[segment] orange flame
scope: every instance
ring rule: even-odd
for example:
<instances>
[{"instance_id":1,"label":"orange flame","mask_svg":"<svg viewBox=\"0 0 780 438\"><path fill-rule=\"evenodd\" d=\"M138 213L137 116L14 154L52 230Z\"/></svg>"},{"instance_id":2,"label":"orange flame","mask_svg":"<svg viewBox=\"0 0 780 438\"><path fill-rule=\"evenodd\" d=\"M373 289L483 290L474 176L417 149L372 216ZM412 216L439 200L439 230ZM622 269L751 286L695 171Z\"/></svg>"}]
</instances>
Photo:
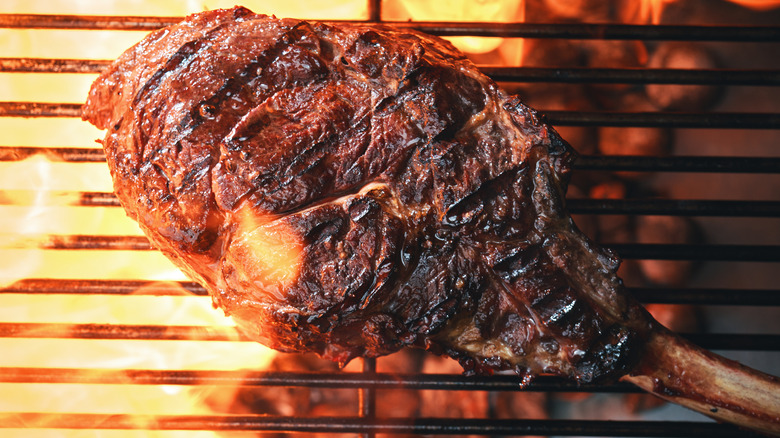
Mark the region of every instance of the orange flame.
<instances>
[{"instance_id":1,"label":"orange flame","mask_svg":"<svg viewBox=\"0 0 780 438\"><path fill-rule=\"evenodd\" d=\"M776 8L780 7L780 0L727 0L733 3L739 4L741 6L751 9L759 11L767 11Z\"/></svg>"},{"instance_id":2,"label":"orange flame","mask_svg":"<svg viewBox=\"0 0 780 438\"><path fill-rule=\"evenodd\" d=\"M669 4L676 2L676 0L639 0L637 15L639 17L639 21L645 23L660 24L663 11L665 7Z\"/></svg>"},{"instance_id":3,"label":"orange flame","mask_svg":"<svg viewBox=\"0 0 780 438\"><path fill-rule=\"evenodd\" d=\"M636 10L634 12L636 20L640 23L660 24L664 10L669 5L677 2L679 0L641 0L635 4ZM726 0L746 8L758 11L766 11L780 7L780 0Z\"/></svg>"},{"instance_id":4,"label":"orange flame","mask_svg":"<svg viewBox=\"0 0 780 438\"><path fill-rule=\"evenodd\" d=\"M525 0L447 0L435 1L399 0L388 0L383 3L384 19L391 20L440 21L467 22L523 22L525 17ZM474 55L482 55L495 52L500 59L496 59L493 63L500 64L519 65L522 55L522 38L476 37L446 37L461 51ZM491 63L490 60L485 61L480 58L480 63Z\"/></svg>"},{"instance_id":5,"label":"orange flame","mask_svg":"<svg viewBox=\"0 0 780 438\"><path fill-rule=\"evenodd\" d=\"M257 286L257 290L261 290L274 295L276 299L283 300L282 291L297 279L301 266L301 258L303 250L303 243L301 237L280 220L275 221L252 212L248 206L240 209L236 215L236 219L239 225L231 244L231 252L228 256L228 262L233 263L242 279Z\"/></svg>"}]
</instances>

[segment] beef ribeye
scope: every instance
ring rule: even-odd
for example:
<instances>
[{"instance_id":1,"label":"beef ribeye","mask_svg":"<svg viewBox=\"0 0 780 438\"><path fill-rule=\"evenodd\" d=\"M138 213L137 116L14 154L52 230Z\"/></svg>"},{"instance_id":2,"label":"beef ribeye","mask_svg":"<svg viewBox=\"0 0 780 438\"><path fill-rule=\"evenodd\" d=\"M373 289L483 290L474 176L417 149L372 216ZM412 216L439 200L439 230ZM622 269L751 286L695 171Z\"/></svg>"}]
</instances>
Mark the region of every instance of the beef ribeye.
<instances>
[{"instance_id":1,"label":"beef ribeye","mask_svg":"<svg viewBox=\"0 0 780 438\"><path fill-rule=\"evenodd\" d=\"M769 431L780 417L777 392L757 399L755 393L776 379L747 372L751 395L742 403L695 387L708 370L684 378L663 367L723 360L697 350L662 329L623 291L614 254L594 246L578 231L564 209L564 193L573 151L535 112L499 88L447 42L424 34L380 25L314 23L256 15L243 7L197 14L176 25L154 32L124 54L95 81L84 109L84 118L108 132L103 143L118 198L156 247L210 291L216 305L234 318L247 336L283 351L312 351L341 363L358 356L379 356L412 345L457 357L467 370L476 372L512 368L529 377L548 372L586 382L624 378L707 413ZM666 349L695 353L670 365ZM776 409L759 411L768 399Z\"/></svg>"}]
</instances>

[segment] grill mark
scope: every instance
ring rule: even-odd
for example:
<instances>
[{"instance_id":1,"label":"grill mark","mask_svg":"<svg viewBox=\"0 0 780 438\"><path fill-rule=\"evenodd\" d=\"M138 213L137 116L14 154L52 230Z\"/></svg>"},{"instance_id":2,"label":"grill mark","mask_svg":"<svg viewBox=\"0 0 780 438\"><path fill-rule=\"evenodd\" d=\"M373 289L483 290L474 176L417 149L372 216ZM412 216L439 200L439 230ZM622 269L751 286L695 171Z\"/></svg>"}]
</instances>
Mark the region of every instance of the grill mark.
<instances>
[{"instance_id":1,"label":"grill mark","mask_svg":"<svg viewBox=\"0 0 780 438\"><path fill-rule=\"evenodd\" d=\"M167 60L165 64L152 75L136 93L132 102L132 106L135 107L150 93L154 91L165 76L178 68L188 65L195 55L199 53L204 48L208 42L214 43L214 40L209 40L214 34L223 29L234 24L233 22L228 22L215 26L198 39L190 41L184 44Z\"/></svg>"},{"instance_id":2,"label":"grill mark","mask_svg":"<svg viewBox=\"0 0 780 438\"><path fill-rule=\"evenodd\" d=\"M288 44L284 42L285 38L281 38L271 47L263 51L251 61L239 72L235 75L228 77L213 95L194 104L190 112L181 120L181 125L184 129L182 138L186 138L197 128L201 125L216 119L222 109L221 105L224 101L234 95L247 86L248 81L254 79L259 76L251 76L248 74L261 65L268 65L271 61L279 56L282 51ZM253 102L248 109L236 117L237 120L244 116L256 102ZM209 111L205 116L200 109L204 107L209 107L214 109ZM218 156L215 162L219 162L222 156ZM294 28L285 33L285 35L289 34Z\"/></svg>"},{"instance_id":3,"label":"grill mark","mask_svg":"<svg viewBox=\"0 0 780 438\"><path fill-rule=\"evenodd\" d=\"M222 102L248 86L248 82L262 76L265 71L265 68L260 75L251 75L252 71L257 71L258 67L270 65L274 59L278 58L285 48L301 40L305 33L300 32L300 28L304 26L309 27L307 22L300 22L279 37L274 45L263 51L245 66L241 71L225 80L222 85L212 96L197 103L183 123L189 124L191 131L207 121L213 120L217 116L204 117L199 110L202 106L212 106L218 113ZM300 84L288 83L283 87L266 91L265 95L270 96L280 91ZM262 102L258 101L253 101L248 110ZM249 111L245 111L237 119L242 117Z\"/></svg>"},{"instance_id":4,"label":"grill mark","mask_svg":"<svg viewBox=\"0 0 780 438\"><path fill-rule=\"evenodd\" d=\"M179 124L179 135L171 141L178 145L183 140L190 138L197 128L216 120L220 112L229 111L221 107L222 102L241 92L248 86L248 82L259 77L250 74L257 71L258 67L270 65L288 47L303 39L308 33L302 27L309 27L307 22L299 22L277 39L274 45L263 51L234 75L224 80L221 86L209 97L192 106L190 112L183 117ZM171 73L178 67L184 67L200 53L212 45L213 41L207 38L232 23L227 23L212 29L206 36L198 40L189 42L183 46L166 62L165 66L156 72L136 95L134 101L134 106L145 99L149 94L155 91L157 87L167 74ZM222 160L222 154L219 147L213 147L212 159L208 165L209 169ZM257 102L249 102L244 111L238 112L232 117L239 121ZM289 87L300 85L293 82L279 88L267 90L265 95L271 95ZM215 108L215 113L208 112L207 117L201 114L201 108L205 105ZM214 193L210 197L212 202L217 203ZM231 124L222 122L231 129L235 123ZM237 203L247 196L247 194L238 199ZM145 137L142 141L144 145L148 142Z\"/></svg>"}]
</instances>

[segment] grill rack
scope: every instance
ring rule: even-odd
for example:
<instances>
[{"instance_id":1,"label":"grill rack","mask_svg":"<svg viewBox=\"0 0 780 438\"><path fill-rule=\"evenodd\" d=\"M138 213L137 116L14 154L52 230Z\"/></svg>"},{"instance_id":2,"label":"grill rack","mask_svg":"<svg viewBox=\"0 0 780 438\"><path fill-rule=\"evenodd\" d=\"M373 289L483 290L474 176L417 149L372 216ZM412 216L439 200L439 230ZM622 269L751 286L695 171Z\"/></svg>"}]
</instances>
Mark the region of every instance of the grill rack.
<instances>
[{"instance_id":1,"label":"grill rack","mask_svg":"<svg viewBox=\"0 0 780 438\"><path fill-rule=\"evenodd\" d=\"M376 416L375 399L377 389L402 387L416 389L512 391L520 389L520 379L513 376L467 377L442 374L389 375L376 372L376 360L364 360L362 373L292 373L165 370L122 370L122 375L94 372L99 370L59 368L0 368L0 382L39 383L123 383L161 385L192 385L297 386L357 389L361 403L355 417L317 418L223 415L207 416L153 416L140 423L137 415L67 414L47 419L48 427L86 430L99 424L102 429L134 429L139 424L153 424L152 429L167 430L275 431L355 433L367 436L382 433L514 435L663 436L749 436L733 427L706 422L671 421L521 420L472 419L389 419ZM702 26L658 26L597 24L393 22L441 36L491 36L535 38L677 40L688 41L780 42L780 27ZM481 66L495 80L510 82L706 84L780 86L780 70L573 69ZM754 113L641 113L542 111L553 126L629 126L685 128L780 129L780 114ZM226 341L244 340L230 327L145 326L0 323L0 337L49 338L197 340ZM780 201L640 200L571 199L568 206L573 213L596 214L653 214L689 216L780 217ZM579 170L746 173L780 174L780 157L623 157L581 156L574 166ZM613 245L622 258L637 258L780 262L780 245L657 245ZM91 16L0 14L0 27L40 29L153 30L179 21L180 17ZM677 289L631 288L643 302L656 303L765 306L780 306L780 290L756 289ZM142 281L26 279L1 289L0 293L128 295L142 286L149 295L178 295L177 289ZM97 73L109 63L103 60L67 59L0 58L0 72ZM134 236L67 236L48 236L39 246L45 249L92 249L151 250L145 238ZM748 335L698 334L689 336L693 341L711 349L779 351L780 335ZM44 151L51 160L69 162L104 162L102 151L84 148L1 147L0 161L16 161ZM0 102L0 117L80 117L80 103ZM529 391L623 393L640 392L630 385L582 385L543 376L523 389ZM44 413L0 413L0 428L24 427L35 423ZM97 192L79 192L80 206L119 206L113 194ZM368 22L381 22L381 0L368 0ZM177 285L196 295L206 295L204 288L187 281Z\"/></svg>"}]
</instances>

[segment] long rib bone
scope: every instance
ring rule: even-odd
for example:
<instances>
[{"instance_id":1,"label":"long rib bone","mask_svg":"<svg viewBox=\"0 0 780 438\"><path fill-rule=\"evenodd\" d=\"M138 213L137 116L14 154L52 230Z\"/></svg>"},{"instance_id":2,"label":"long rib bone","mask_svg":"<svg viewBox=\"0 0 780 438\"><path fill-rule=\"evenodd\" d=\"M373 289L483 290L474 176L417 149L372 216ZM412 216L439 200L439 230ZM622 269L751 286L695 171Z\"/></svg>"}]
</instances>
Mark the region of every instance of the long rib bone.
<instances>
[{"instance_id":1,"label":"long rib bone","mask_svg":"<svg viewBox=\"0 0 780 438\"><path fill-rule=\"evenodd\" d=\"M665 330L654 330L636 369L622 378L659 397L687 407L720 421L729 422L768 434L780 436L780 379L757 371L703 349Z\"/></svg>"}]
</instances>

